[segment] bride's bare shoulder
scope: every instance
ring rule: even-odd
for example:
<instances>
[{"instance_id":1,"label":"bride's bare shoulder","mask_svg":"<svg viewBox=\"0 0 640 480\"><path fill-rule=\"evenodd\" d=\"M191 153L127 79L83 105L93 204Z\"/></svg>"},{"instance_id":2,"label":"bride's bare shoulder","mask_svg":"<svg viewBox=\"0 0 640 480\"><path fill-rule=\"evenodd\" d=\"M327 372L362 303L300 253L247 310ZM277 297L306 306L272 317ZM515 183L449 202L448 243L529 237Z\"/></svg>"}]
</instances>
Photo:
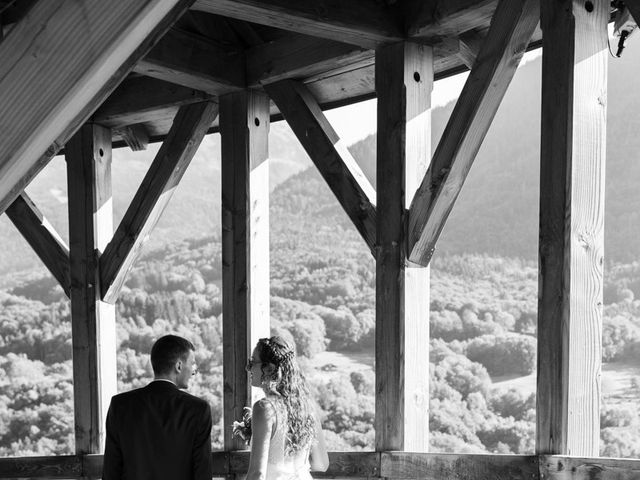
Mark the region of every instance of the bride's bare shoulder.
<instances>
[{"instance_id":1,"label":"bride's bare shoulder","mask_svg":"<svg viewBox=\"0 0 640 480\"><path fill-rule=\"evenodd\" d=\"M276 410L272 400L266 397L256 401L253 406L252 416L254 420L262 419L264 420L271 421L275 420L276 416Z\"/></svg>"}]
</instances>

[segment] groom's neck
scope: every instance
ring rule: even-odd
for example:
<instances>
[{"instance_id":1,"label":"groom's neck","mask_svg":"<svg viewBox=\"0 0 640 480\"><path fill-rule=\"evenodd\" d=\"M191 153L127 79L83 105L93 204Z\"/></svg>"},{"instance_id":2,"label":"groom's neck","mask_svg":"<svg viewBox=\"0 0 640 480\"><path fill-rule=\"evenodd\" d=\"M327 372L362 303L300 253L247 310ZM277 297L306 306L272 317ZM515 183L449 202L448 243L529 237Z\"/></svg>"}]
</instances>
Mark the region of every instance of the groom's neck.
<instances>
[{"instance_id":1,"label":"groom's neck","mask_svg":"<svg viewBox=\"0 0 640 480\"><path fill-rule=\"evenodd\" d=\"M164 381L169 382L177 386L175 379L169 378L171 377L161 376L154 376L154 380L152 381Z\"/></svg>"}]
</instances>

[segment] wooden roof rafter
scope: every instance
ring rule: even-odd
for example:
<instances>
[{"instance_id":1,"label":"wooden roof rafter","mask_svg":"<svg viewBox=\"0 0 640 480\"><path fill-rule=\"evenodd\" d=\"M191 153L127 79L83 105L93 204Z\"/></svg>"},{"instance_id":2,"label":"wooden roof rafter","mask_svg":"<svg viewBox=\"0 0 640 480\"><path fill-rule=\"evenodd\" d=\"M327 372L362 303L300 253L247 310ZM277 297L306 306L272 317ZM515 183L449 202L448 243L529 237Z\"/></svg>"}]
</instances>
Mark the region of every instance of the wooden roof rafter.
<instances>
[{"instance_id":1,"label":"wooden roof rafter","mask_svg":"<svg viewBox=\"0 0 640 480\"><path fill-rule=\"evenodd\" d=\"M141 74L154 78L167 81L211 94L220 95L245 88L244 57L242 50L234 47L217 45L203 37L173 28L168 31L151 51L135 65L134 71Z\"/></svg>"},{"instance_id":2,"label":"wooden roof rafter","mask_svg":"<svg viewBox=\"0 0 640 480\"><path fill-rule=\"evenodd\" d=\"M106 3L93 0L80 13L73 4L38 1L0 45L0 104L4 105L3 141L0 147L0 171L4 180L0 190L0 213L4 211L21 193L27 185L126 76L135 63L146 54L160 37L191 4L193 0L177 0L170 2L147 0L135 4L122 0ZM100 29L90 29L86 25L100 25ZM49 49L60 53L48 55Z\"/></svg>"},{"instance_id":3,"label":"wooden roof rafter","mask_svg":"<svg viewBox=\"0 0 640 480\"><path fill-rule=\"evenodd\" d=\"M114 303L129 271L140 254L144 243L155 226L198 148L208 128L218 113L218 105L214 102L203 102L198 104L183 106L178 112L170 132L151 165L113 237L100 257L101 294L104 302Z\"/></svg>"},{"instance_id":4,"label":"wooden roof rafter","mask_svg":"<svg viewBox=\"0 0 640 480\"><path fill-rule=\"evenodd\" d=\"M24 192L6 209L6 214L45 265L52 275L58 282L68 297L70 293L69 248L53 226L40 211L28 195Z\"/></svg>"},{"instance_id":5,"label":"wooden roof rafter","mask_svg":"<svg viewBox=\"0 0 640 480\"><path fill-rule=\"evenodd\" d=\"M480 50L478 59L466 82L435 152L428 170L411 204L409 215L409 259L416 264L427 265L433 254L436 242L463 185L470 168L523 54L539 20L538 0L501 0L488 34Z\"/></svg>"},{"instance_id":6,"label":"wooden roof rafter","mask_svg":"<svg viewBox=\"0 0 640 480\"><path fill-rule=\"evenodd\" d=\"M193 7L194 9L287 30L358 45L367 48L374 48L381 44L398 41L403 39L399 9L366 0L352 0L345 2L332 0L197 0Z\"/></svg>"},{"instance_id":7,"label":"wooden roof rafter","mask_svg":"<svg viewBox=\"0 0 640 480\"><path fill-rule=\"evenodd\" d=\"M279 82L265 86L266 91L278 106L300 142L316 166L328 185L364 240L374 257L376 256L376 211L375 204L376 192L355 160L323 114L317 102L306 88L300 83L289 80L284 80Z\"/></svg>"}]
</instances>

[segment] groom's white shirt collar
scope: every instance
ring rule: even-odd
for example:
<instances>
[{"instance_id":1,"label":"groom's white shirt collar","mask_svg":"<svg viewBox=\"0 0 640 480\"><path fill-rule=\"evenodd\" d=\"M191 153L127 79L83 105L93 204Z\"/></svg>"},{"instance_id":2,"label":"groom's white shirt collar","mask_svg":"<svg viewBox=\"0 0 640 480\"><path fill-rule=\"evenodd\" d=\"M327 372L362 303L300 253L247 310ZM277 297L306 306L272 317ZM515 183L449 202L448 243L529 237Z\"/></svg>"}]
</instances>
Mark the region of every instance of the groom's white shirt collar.
<instances>
[{"instance_id":1,"label":"groom's white shirt collar","mask_svg":"<svg viewBox=\"0 0 640 480\"><path fill-rule=\"evenodd\" d=\"M155 382L162 381L170 383L176 386L175 382L174 382L168 379L160 378L159 379L155 379L151 382Z\"/></svg>"}]
</instances>

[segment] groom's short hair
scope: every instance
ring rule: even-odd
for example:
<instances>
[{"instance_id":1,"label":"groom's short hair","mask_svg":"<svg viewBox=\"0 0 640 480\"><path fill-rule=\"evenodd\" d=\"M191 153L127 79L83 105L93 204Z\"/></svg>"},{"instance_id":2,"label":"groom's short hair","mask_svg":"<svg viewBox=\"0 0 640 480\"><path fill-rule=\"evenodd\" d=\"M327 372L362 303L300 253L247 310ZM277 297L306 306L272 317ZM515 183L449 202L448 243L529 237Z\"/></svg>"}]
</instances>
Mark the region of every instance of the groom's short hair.
<instances>
[{"instance_id":1,"label":"groom's short hair","mask_svg":"<svg viewBox=\"0 0 640 480\"><path fill-rule=\"evenodd\" d=\"M167 373L171 370L177 361L181 359L185 360L188 355L189 351L195 351L194 345L187 339L174 335L167 335L158 339L151 348L151 363L155 375Z\"/></svg>"}]
</instances>

